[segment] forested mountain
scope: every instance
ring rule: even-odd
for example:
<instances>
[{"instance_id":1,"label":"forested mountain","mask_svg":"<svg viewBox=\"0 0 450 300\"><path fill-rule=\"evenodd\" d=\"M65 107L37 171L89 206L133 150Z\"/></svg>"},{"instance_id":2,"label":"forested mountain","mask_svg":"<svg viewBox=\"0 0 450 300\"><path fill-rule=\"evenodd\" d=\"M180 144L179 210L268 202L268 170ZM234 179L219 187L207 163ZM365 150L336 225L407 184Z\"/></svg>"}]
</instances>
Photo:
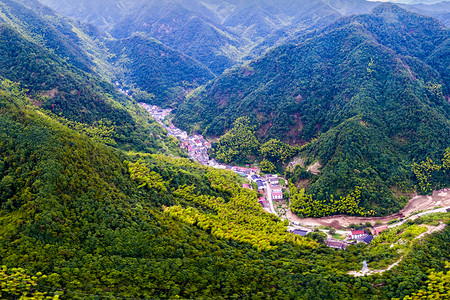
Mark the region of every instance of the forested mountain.
<instances>
[{"instance_id":1,"label":"forested mountain","mask_svg":"<svg viewBox=\"0 0 450 300\"><path fill-rule=\"evenodd\" d=\"M416 1L419 3L411 3L408 5L400 5L403 7L411 11L430 16L439 20L443 23L448 27L450 26L450 1L431 1L434 3L425 3L421 1Z\"/></svg>"},{"instance_id":2,"label":"forested mountain","mask_svg":"<svg viewBox=\"0 0 450 300\"><path fill-rule=\"evenodd\" d=\"M153 152L164 147L163 139L170 143L166 138L164 131L156 122L149 123L145 114L135 103L117 91L113 86L66 63L50 52L26 39L11 27L3 24L0 28L0 58L2 62L0 66L0 77L8 79L14 82L20 82L20 86L28 91L29 96L37 106L44 108L63 118L73 126L110 144L118 144L122 147L129 149L147 150ZM160 136L160 138L153 136L152 132ZM175 144L171 148L176 151Z\"/></svg>"},{"instance_id":3,"label":"forested mountain","mask_svg":"<svg viewBox=\"0 0 450 300\"><path fill-rule=\"evenodd\" d=\"M141 32L117 39L93 26L65 19L33 0L0 0L0 266L0 299L97 299L108 298L151 299L409 299L409 295L448 294L448 266L450 229L439 224L443 230L414 241L438 220L449 223L449 213L410 221L379 236L372 245L358 244L341 251L324 246L324 233L314 232L305 238L287 231L288 221L267 213L258 202L258 192L242 187L244 179L232 172L206 167L182 157L176 138L166 136L167 132L136 104L134 98L175 106L179 97L214 76L205 65ZM381 6L371 15L349 17L315 33L293 35L299 44L284 45L248 65L231 70L195 93L177 113L178 122L187 124L187 113L202 113L205 121L196 123L211 134L223 133L235 119L235 129L219 141L229 141L253 151L256 144L274 136L291 143L306 143L304 147L292 146L273 139L261 144L261 152L267 160L301 154L307 163L319 159L323 164L319 177L302 170L289 175L292 181L306 173L315 201L330 194L346 194L341 200L358 201L383 215L402 206L389 195L393 185L400 191L411 182L411 159L434 158L413 166L424 189L437 188L449 174L450 149L441 163L444 145L449 145L448 104L444 99L448 90L448 31L434 20L412 15L391 6ZM285 13L296 4L322 10L320 2L284 1L277 8L274 1L259 1L248 29L224 34L228 38L258 39L266 34L278 38L275 28L286 20L266 17L266 13ZM92 18L108 29L121 15L125 7L79 1L79 14L92 9ZM347 272L360 269L364 259L375 269L397 264L396 268L371 276L355 277ZM300 211L306 194L291 185L293 198ZM122 88L130 87L133 99L123 94L109 81L117 81ZM303 25L326 19L312 14L301 20ZM202 18L192 19L212 32L217 29ZM210 1L208 11L218 11L223 1ZM228 1L241 8L249 1ZM244 118L230 112L231 106L240 110ZM78 2L60 1L61 6Z\"/></svg>"},{"instance_id":4,"label":"forested mountain","mask_svg":"<svg viewBox=\"0 0 450 300\"><path fill-rule=\"evenodd\" d=\"M122 94L118 92L114 86L98 77L94 69L95 63L93 58L84 50L80 39L71 28L71 24L45 10L43 16L13 1L0 1L4 23L0 24L0 78L20 83L20 87L26 89L28 95L36 105L53 113L71 126L88 135L112 145L118 145L124 149L131 149L154 152L169 147L171 152L178 153L177 145L165 136L165 130L153 121L149 121L147 115L138 105Z\"/></svg>"},{"instance_id":5,"label":"forested mountain","mask_svg":"<svg viewBox=\"0 0 450 300\"><path fill-rule=\"evenodd\" d=\"M39 45L53 52L68 63L84 71L113 82L118 81L131 92L142 90L153 96L145 98L153 99L155 103L167 105L182 99L186 92L213 78L211 71L200 63L191 58L152 39L141 37L128 38L119 40L112 38L106 33L91 25L85 24L56 15L53 11L34 0L22 0L18 1L6 0L0 2L0 23L8 24L13 27L22 35Z\"/></svg>"},{"instance_id":6,"label":"forested mountain","mask_svg":"<svg viewBox=\"0 0 450 300\"><path fill-rule=\"evenodd\" d=\"M136 36L117 40L106 40L105 44L112 55L109 60L117 70L117 80L130 84L155 96L154 98L144 101L163 106L172 105L176 107L179 103L183 101L186 94L200 85L205 83L214 77L213 73L202 64L183 54L164 45L158 41L151 38Z\"/></svg>"},{"instance_id":7,"label":"forested mountain","mask_svg":"<svg viewBox=\"0 0 450 300\"><path fill-rule=\"evenodd\" d=\"M137 33L158 39L165 44L201 62L217 75L235 64L262 55L268 48L281 44L295 34L326 26L340 17L353 14L370 12L379 3L363 0L256 0L249 1L229 0L204 0L182 1L178 0L162 1L130 1L126 0L68 1L39 0L65 15L100 26L118 38L127 38ZM406 8L419 13L435 17L448 25L449 8L444 3L432 5L402 5Z\"/></svg>"},{"instance_id":8,"label":"forested mountain","mask_svg":"<svg viewBox=\"0 0 450 300\"><path fill-rule=\"evenodd\" d=\"M93 67L93 63L88 56L82 49L79 44L80 40L76 34L72 30L72 26L58 17L54 12L34 1L25 1L31 5L34 5L35 9L27 8L16 1L8 0L2 0L0 3L0 23L6 23L13 27L23 35L45 47L52 50L56 54L65 59L73 65L85 71L91 71Z\"/></svg>"},{"instance_id":9,"label":"forested mountain","mask_svg":"<svg viewBox=\"0 0 450 300\"><path fill-rule=\"evenodd\" d=\"M411 161L423 161L428 157L436 161L441 159L450 139L450 106L448 102L448 50L449 30L436 20L407 12L397 6L387 4L379 6L370 14L345 17L321 31L301 37L298 44L283 45L247 65L236 67L194 93L178 110L175 117L175 124L189 130L196 126L207 135L219 136L229 129L238 117L248 116L255 126L260 139L278 138L292 144L310 143L303 149L304 155L318 159L323 167L320 174L311 180L308 191L321 200L330 199L331 195L346 195L359 186L364 186L363 198L364 208L378 207L378 213L386 213L403 204L392 200L392 190L411 185ZM367 174L361 170L371 170Z\"/></svg>"},{"instance_id":10,"label":"forested mountain","mask_svg":"<svg viewBox=\"0 0 450 300\"><path fill-rule=\"evenodd\" d=\"M0 84L0 226L1 297L8 299L24 297L60 296L54 299L93 299L111 297L167 299L174 298L252 299L257 298L298 299L388 299L418 292L429 278L448 278L443 273L449 254L449 228L419 243L415 243L396 272L387 271L384 275L358 278L345 274L348 270L359 269L362 258L374 263L398 257L397 251L375 250L366 246L353 246L342 252L333 250L308 239L295 236L286 231L286 223L264 212L256 200L257 194L240 186L235 174L204 167L185 159L139 153L126 153L98 142L69 128L52 114L32 104L32 99L14 83L3 80Z\"/></svg>"},{"instance_id":11,"label":"forested mountain","mask_svg":"<svg viewBox=\"0 0 450 300\"><path fill-rule=\"evenodd\" d=\"M266 0L262 1L219 1L215 0L199 1L185 1L174 0L170 1L145 1L139 9L127 16L112 29L112 35L118 37L126 37L136 32L143 32L182 52L195 58L206 65L215 73L219 74L245 57L254 55L252 48L266 41L267 37L273 40L266 46L272 46L294 31L312 26L323 19L336 18L340 16L325 4L317 0L311 1L302 0L298 1L285 0L279 1Z\"/></svg>"}]
</instances>

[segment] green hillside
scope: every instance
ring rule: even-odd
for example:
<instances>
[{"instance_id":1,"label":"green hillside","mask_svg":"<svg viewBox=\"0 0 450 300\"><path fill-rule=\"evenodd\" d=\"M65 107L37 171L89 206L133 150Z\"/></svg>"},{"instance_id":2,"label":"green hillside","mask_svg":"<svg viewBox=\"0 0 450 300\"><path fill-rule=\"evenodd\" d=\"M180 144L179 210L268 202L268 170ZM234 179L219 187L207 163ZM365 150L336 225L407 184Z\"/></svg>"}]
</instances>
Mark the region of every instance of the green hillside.
<instances>
[{"instance_id":1,"label":"green hillside","mask_svg":"<svg viewBox=\"0 0 450 300\"><path fill-rule=\"evenodd\" d=\"M210 70L197 61L175 50L165 46L156 40L138 37L117 40L94 26L65 18L58 15L47 7L34 0L24 0L18 1L6 0L0 2L0 24L9 25L30 42L50 51L63 61L78 69L111 82L120 82L122 88L138 93L142 90L149 94L154 96L154 103L164 105L177 104L184 96L186 92L203 84L214 77Z\"/></svg>"},{"instance_id":2,"label":"green hillside","mask_svg":"<svg viewBox=\"0 0 450 300\"><path fill-rule=\"evenodd\" d=\"M2 0L0 3L0 23L4 23L13 27L23 35L37 43L51 50L57 55L65 59L70 63L80 69L88 72L92 71L94 65L90 58L80 45L80 40L72 30L72 25L58 17L54 12L38 3L30 0L24 2L34 5L34 9L29 8L16 1L8 0ZM41 8L37 10L36 6Z\"/></svg>"},{"instance_id":3,"label":"green hillside","mask_svg":"<svg viewBox=\"0 0 450 300\"><path fill-rule=\"evenodd\" d=\"M122 73L117 75L117 79L124 83L125 85L129 84L154 95L154 99L150 102L156 105L171 105L176 106L183 100L185 95L191 90L206 82L214 77L210 70L198 62L184 55L177 51L165 46L156 40L137 36L119 40L110 40L106 41L109 52L113 54L109 60L118 70L123 70Z\"/></svg>"},{"instance_id":4,"label":"green hillside","mask_svg":"<svg viewBox=\"0 0 450 300\"><path fill-rule=\"evenodd\" d=\"M190 130L195 129L209 136L219 136L231 128L234 121L241 116L247 116L255 126L260 141L276 138L291 144L304 145L302 154L310 164L318 160L322 166L321 173L310 180L307 191L319 200L330 200L331 195L347 196L358 186L363 187L362 202L365 208L374 209L380 214L386 214L397 210L406 203L393 196L393 191L409 192L413 189L413 176L410 163L423 161L428 157L436 161L440 160L450 141L450 106L446 99L448 95L447 50L449 31L439 23L429 18L409 13L393 5L382 5L369 15L353 16L342 19L322 31L302 37L297 45L290 44L278 47L264 56L244 66L237 67L193 93L176 112L175 125Z\"/></svg>"},{"instance_id":5,"label":"green hillside","mask_svg":"<svg viewBox=\"0 0 450 300\"><path fill-rule=\"evenodd\" d=\"M252 242L240 245L231 238L220 240L204 231L178 221L162 211L162 206L182 205L188 207L196 207L197 214L213 214L211 209L195 203L194 195L228 202L236 192L244 193L232 172L220 174L187 160L171 158L159 155L129 156L115 149L96 143L64 126L30 104L28 97L5 81L0 88L1 157L0 172L0 221L1 225L0 254L2 265L23 267L31 273L40 272L48 276L40 279L40 284L85 293L148 298L166 298L178 295L188 298L196 296L219 296L223 288L232 293L249 293L248 285L243 286L241 282L254 282L253 291L260 285L270 288L270 282L264 282L263 273L281 283L283 279L275 279L277 270L267 271L263 256L251 247ZM307 248L315 247L315 243L298 241L286 231L286 225L266 214L258 204L255 193L248 195L254 203L253 208L242 208L237 214L252 210L261 214L258 218L267 218L263 225L272 228L280 226L280 234L292 239L292 244L281 244L290 254L305 248L294 244L311 244ZM248 231L248 237L256 235L255 245L261 241L257 227L241 224L241 229ZM187 184L197 192L185 197L182 192ZM268 243L278 244L275 239L267 235ZM129 164L126 160L134 160L142 158L137 164ZM77 298L77 294L68 294L67 298ZM235 262L236 256L244 259ZM257 256L245 258L248 254Z\"/></svg>"},{"instance_id":6,"label":"green hillside","mask_svg":"<svg viewBox=\"0 0 450 300\"><path fill-rule=\"evenodd\" d=\"M119 150L97 143L65 126L42 110L31 105L29 98L12 83L4 81L0 86L0 250L2 298L13 299L27 295L60 295L60 299L95 299L108 297L155 298L159 299L180 298L253 299L257 298L296 299L385 299L404 296L418 291L425 281L431 268L437 272L444 270L444 262L449 256L449 230L434 235L422 243L415 244L398 272L376 277L355 278L346 274L348 270L359 269L362 257L373 263L394 261L399 256L386 250L357 246L340 253L306 239L295 237L286 231L286 225L271 215L263 212L256 200L256 193L241 188L235 174L206 168L188 160L158 155L139 154L127 155Z\"/></svg>"},{"instance_id":7,"label":"green hillside","mask_svg":"<svg viewBox=\"0 0 450 300\"><path fill-rule=\"evenodd\" d=\"M93 26L65 19L33 0L0 0L0 187L0 299L217 299L386 300L424 296L445 298L449 291L450 226L450 213L434 214L411 220L383 232L370 244L349 245L345 251L326 247L326 234L318 229L304 237L288 232L289 222L265 211L258 202L259 192L242 187L246 180L232 172L207 167L185 158L176 141L134 101L145 98L166 105L177 105L180 95L209 80L212 74L203 64L140 34L117 40ZM298 166L288 173L294 206L300 214L345 212L370 214L369 208L381 214L396 210L404 203L394 196L408 192L415 184L422 193L450 184L449 110L447 101L447 32L436 22L414 16L403 20L402 11L381 9L372 17L392 21L394 15L402 19L388 30L405 30L411 40L406 48L383 45L396 42L404 33L389 35L366 26L367 16L351 17L315 35L302 36L300 45L283 45L257 61L231 71L193 93L177 113L177 122L188 127L188 118L200 118L193 125L211 135L221 135L211 152L229 162L262 159L266 168L283 167L292 156L301 155L307 166L318 160L323 164L317 176ZM249 36L270 33L263 12L274 9L274 1L258 1L253 20L263 31L241 33ZM129 0L104 0L90 4L79 0L80 10L101 9L101 4L124 4ZM380 274L357 277L348 272L360 270L363 261ZM282 0L278 9L287 11L291 4L309 5L307 1ZM120 80L121 87L131 88L134 98L120 93L110 80ZM415 20L430 27L429 31L401 25ZM204 0L218 11L223 0ZM120 16L121 6L103 7ZM306 191L293 186L307 181L309 186ZM248 1L230 0L226 3L244 5ZM114 19L104 18L106 28ZM61 0L61 5L74 3Z\"/></svg>"},{"instance_id":8,"label":"green hillside","mask_svg":"<svg viewBox=\"0 0 450 300\"><path fill-rule=\"evenodd\" d=\"M100 139L105 138L113 145L117 144L124 149L132 150L133 149L154 152L170 147L171 151L178 152L177 146L165 137L165 131L155 122L149 122L147 114L135 103L120 93L110 84L94 76L84 72L63 61L54 54L26 39L9 26L0 24L0 57L3 62L0 66L0 76L15 82L20 82L21 87L28 90L28 96L33 100L34 104L66 119L73 127L92 135L96 135Z\"/></svg>"}]
</instances>

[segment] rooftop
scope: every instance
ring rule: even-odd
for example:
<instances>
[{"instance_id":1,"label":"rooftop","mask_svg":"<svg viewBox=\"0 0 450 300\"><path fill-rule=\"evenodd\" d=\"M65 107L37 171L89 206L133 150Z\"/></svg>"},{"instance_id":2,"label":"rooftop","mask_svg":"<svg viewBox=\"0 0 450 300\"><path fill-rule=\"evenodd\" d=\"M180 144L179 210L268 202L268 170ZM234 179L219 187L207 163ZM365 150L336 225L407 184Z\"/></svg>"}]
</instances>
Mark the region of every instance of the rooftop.
<instances>
[{"instance_id":1,"label":"rooftop","mask_svg":"<svg viewBox=\"0 0 450 300\"><path fill-rule=\"evenodd\" d=\"M371 235L367 235L367 236L360 240L367 244L371 243L371 241L375 238Z\"/></svg>"},{"instance_id":2,"label":"rooftop","mask_svg":"<svg viewBox=\"0 0 450 300\"><path fill-rule=\"evenodd\" d=\"M358 235L365 234L367 233L363 230L353 230L355 231L351 231L351 235Z\"/></svg>"},{"instance_id":3,"label":"rooftop","mask_svg":"<svg viewBox=\"0 0 450 300\"><path fill-rule=\"evenodd\" d=\"M308 233L308 231L299 229L294 229L292 233L303 236L306 236Z\"/></svg>"}]
</instances>

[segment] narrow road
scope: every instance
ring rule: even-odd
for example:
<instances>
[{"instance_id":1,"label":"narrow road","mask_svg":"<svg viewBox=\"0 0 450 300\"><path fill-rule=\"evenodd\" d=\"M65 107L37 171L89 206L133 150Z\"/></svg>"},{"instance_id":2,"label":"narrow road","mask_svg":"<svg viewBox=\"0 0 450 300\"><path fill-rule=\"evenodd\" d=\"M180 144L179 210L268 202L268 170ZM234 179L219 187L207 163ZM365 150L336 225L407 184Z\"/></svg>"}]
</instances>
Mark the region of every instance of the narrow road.
<instances>
[{"instance_id":1,"label":"narrow road","mask_svg":"<svg viewBox=\"0 0 450 300\"><path fill-rule=\"evenodd\" d=\"M266 190L266 196L269 203L270 208L273 214L278 215L274 207L272 196L272 193L270 185L268 182L265 182Z\"/></svg>"},{"instance_id":2,"label":"narrow road","mask_svg":"<svg viewBox=\"0 0 450 300\"><path fill-rule=\"evenodd\" d=\"M404 255L400 257L400 259L390 265L385 269L379 270L369 270L369 269L358 271L351 271L347 273L356 277L366 276L365 275L381 274L391 269L399 264L403 259L405 255ZM443 230L446 226L446 224L441 224L438 226L427 226L427 231L419 235L412 240L422 239L425 235L426 235L439 231Z\"/></svg>"}]
</instances>

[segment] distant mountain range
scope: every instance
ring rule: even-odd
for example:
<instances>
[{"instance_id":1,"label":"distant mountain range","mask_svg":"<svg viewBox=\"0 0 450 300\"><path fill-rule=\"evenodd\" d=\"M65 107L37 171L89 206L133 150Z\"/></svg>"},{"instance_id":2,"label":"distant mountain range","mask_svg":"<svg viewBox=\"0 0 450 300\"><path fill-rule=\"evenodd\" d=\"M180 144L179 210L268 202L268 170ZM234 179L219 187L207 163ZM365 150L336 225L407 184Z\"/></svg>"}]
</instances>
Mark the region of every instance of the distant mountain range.
<instances>
[{"instance_id":1,"label":"distant mountain range","mask_svg":"<svg viewBox=\"0 0 450 300\"><path fill-rule=\"evenodd\" d=\"M71 1L39 0L64 15L99 26L117 38L125 38L137 33L142 33L146 36L155 38L167 45L199 61L217 75L237 63L257 57L273 46L280 45L293 35L317 28L324 27L342 16L369 12L380 3L361 0L256 0L249 1L229 0L198 0L186 1L176 0L158 1L154 0L146 1L111 0L93 1L83 0L75 2ZM429 5L403 5L408 9L437 18L447 25L450 24L448 1L439 4Z\"/></svg>"}]
</instances>

